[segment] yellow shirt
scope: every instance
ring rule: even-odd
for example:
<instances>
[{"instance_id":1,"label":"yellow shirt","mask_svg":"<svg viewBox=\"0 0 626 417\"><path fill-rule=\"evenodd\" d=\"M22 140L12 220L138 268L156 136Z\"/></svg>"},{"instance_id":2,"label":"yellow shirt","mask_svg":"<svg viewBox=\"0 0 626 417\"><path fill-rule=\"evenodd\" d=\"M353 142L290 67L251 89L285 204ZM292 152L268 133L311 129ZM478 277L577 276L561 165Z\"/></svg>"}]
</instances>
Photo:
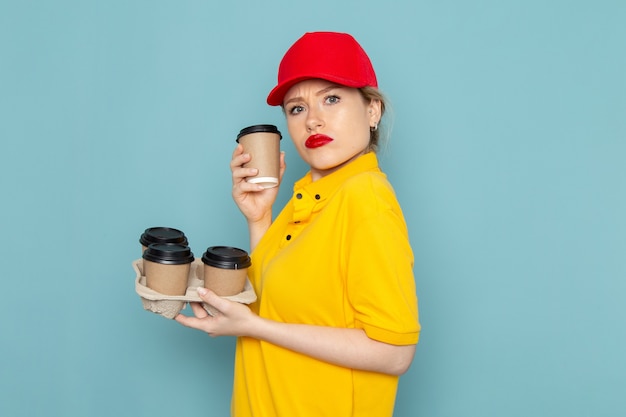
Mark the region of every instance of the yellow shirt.
<instances>
[{"instance_id":1,"label":"yellow shirt","mask_svg":"<svg viewBox=\"0 0 626 417\"><path fill-rule=\"evenodd\" d=\"M251 307L260 316L280 322L363 329L370 338L390 344L405 345L417 343L420 329L413 273L413 256L403 215L392 188L378 166L376 155L370 152L331 174L313 182L309 173L295 184L293 197L276 219L253 252L249 277L259 298ZM239 338L237 344L232 412L234 417L255 416L301 417L392 416L399 377L336 366L253 338Z\"/></svg>"}]
</instances>

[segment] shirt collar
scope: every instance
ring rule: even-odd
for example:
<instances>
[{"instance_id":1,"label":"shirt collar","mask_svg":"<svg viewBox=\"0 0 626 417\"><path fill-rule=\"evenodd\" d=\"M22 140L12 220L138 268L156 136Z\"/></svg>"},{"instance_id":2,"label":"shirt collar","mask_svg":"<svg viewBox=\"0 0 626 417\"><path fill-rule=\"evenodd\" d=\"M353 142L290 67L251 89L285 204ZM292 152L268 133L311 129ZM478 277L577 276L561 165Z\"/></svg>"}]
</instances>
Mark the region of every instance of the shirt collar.
<instances>
[{"instance_id":1,"label":"shirt collar","mask_svg":"<svg viewBox=\"0 0 626 417\"><path fill-rule=\"evenodd\" d=\"M300 222L309 218L312 212L317 211L325 205L328 198L331 195L349 178L355 175L363 172L372 171L380 172L377 156L374 152L370 152L358 157L358 158L334 172L323 177L316 181L312 180L311 172L309 172L294 184L294 193L291 201L294 209L293 222Z\"/></svg>"}]
</instances>

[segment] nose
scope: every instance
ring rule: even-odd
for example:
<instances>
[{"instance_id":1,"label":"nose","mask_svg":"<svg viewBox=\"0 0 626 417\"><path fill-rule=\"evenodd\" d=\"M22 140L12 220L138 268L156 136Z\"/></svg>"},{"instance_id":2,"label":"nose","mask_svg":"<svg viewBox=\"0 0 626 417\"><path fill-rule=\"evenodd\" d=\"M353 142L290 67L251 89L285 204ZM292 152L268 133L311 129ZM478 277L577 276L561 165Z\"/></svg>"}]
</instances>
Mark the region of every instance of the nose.
<instances>
[{"instance_id":1,"label":"nose","mask_svg":"<svg viewBox=\"0 0 626 417\"><path fill-rule=\"evenodd\" d=\"M323 121L320 113L317 109L309 108L307 113L306 126L308 132L318 131L323 125Z\"/></svg>"}]
</instances>

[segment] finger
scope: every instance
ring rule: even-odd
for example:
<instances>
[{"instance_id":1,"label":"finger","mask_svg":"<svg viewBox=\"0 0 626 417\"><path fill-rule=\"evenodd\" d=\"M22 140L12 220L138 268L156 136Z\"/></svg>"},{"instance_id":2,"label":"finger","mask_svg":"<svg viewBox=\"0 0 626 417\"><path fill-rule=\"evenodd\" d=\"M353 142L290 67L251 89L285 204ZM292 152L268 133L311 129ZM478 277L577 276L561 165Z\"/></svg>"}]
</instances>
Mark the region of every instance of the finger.
<instances>
[{"instance_id":1,"label":"finger","mask_svg":"<svg viewBox=\"0 0 626 417\"><path fill-rule=\"evenodd\" d=\"M282 182L283 175L286 169L285 153L286 152L282 151L280 153L280 169L279 174L281 182Z\"/></svg>"},{"instance_id":2,"label":"finger","mask_svg":"<svg viewBox=\"0 0 626 417\"><path fill-rule=\"evenodd\" d=\"M243 148L238 147L233 154L233 155L231 159L230 164L231 169L236 167L240 167L251 160L251 156L249 153L245 153L243 152Z\"/></svg>"},{"instance_id":3,"label":"finger","mask_svg":"<svg viewBox=\"0 0 626 417\"><path fill-rule=\"evenodd\" d=\"M186 327L193 328L199 330L204 330L203 326L205 323L206 318L204 319L198 319L200 318L186 316L182 314L178 314L174 319L179 323Z\"/></svg>"},{"instance_id":4,"label":"finger","mask_svg":"<svg viewBox=\"0 0 626 417\"><path fill-rule=\"evenodd\" d=\"M253 183L248 183L244 181L240 184L233 186L233 190L232 195L235 201L244 201L250 194L254 193L258 193L262 192L266 190L262 185Z\"/></svg>"},{"instance_id":5,"label":"finger","mask_svg":"<svg viewBox=\"0 0 626 417\"><path fill-rule=\"evenodd\" d=\"M244 153L243 145L239 144L237 144L237 145L233 151L232 158L230 159L233 159L238 156Z\"/></svg>"},{"instance_id":6,"label":"finger","mask_svg":"<svg viewBox=\"0 0 626 417\"><path fill-rule=\"evenodd\" d=\"M200 286L197 290L198 295L208 304L219 311L223 313L227 308L228 310L229 301L224 299L216 294L216 293L208 289L201 287Z\"/></svg>"},{"instance_id":7,"label":"finger","mask_svg":"<svg viewBox=\"0 0 626 417\"><path fill-rule=\"evenodd\" d=\"M232 171L233 184L234 183L238 183L245 180L246 177L252 177L258 174L258 170L257 168L253 168L235 167Z\"/></svg>"},{"instance_id":8,"label":"finger","mask_svg":"<svg viewBox=\"0 0 626 417\"><path fill-rule=\"evenodd\" d=\"M208 317L209 315L205 309L204 309L200 303L193 302L195 303L190 303L191 308L196 318L202 319Z\"/></svg>"}]
</instances>

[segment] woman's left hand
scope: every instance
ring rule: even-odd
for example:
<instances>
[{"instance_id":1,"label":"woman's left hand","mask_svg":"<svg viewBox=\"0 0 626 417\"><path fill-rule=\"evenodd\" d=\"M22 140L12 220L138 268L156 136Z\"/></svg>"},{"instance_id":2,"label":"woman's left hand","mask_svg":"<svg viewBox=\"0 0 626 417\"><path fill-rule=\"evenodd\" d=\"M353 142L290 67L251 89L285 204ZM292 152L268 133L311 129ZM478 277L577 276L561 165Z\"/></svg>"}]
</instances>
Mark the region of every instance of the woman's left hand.
<instances>
[{"instance_id":1,"label":"woman's left hand","mask_svg":"<svg viewBox=\"0 0 626 417\"><path fill-rule=\"evenodd\" d=\"M199 296L216 311L213 316L209 315L200 303L190 303L193 312L196 317L186 316L179 313L175 318L176 321L185 326L206 332L209 336L246 336L255 319L258 318L246 305L225 299L217 295L212 291L199 287L198 292Z\"/></svg>"},{"instance_id":2,"label":"woman's left hand","mask_svg":"<svg viewBox=\"0 0 626 417\"><path fill-rule=\"evenodd\" d=\"M290 324L262 318L251 311L248 306L219 297L213 292L199 287L198 292L202 300L218 311L212 316L207 313L200 303L191 303L195 318L179 314L174 319L185 326L203 331L212 336L243 336L255 338L323 361L345 367L394 375L400 375L408 370L415 352L415 345L393 345L370 339L363 329L351 328L341 328L304 324Z\"/></svg>"}]
</instances>

